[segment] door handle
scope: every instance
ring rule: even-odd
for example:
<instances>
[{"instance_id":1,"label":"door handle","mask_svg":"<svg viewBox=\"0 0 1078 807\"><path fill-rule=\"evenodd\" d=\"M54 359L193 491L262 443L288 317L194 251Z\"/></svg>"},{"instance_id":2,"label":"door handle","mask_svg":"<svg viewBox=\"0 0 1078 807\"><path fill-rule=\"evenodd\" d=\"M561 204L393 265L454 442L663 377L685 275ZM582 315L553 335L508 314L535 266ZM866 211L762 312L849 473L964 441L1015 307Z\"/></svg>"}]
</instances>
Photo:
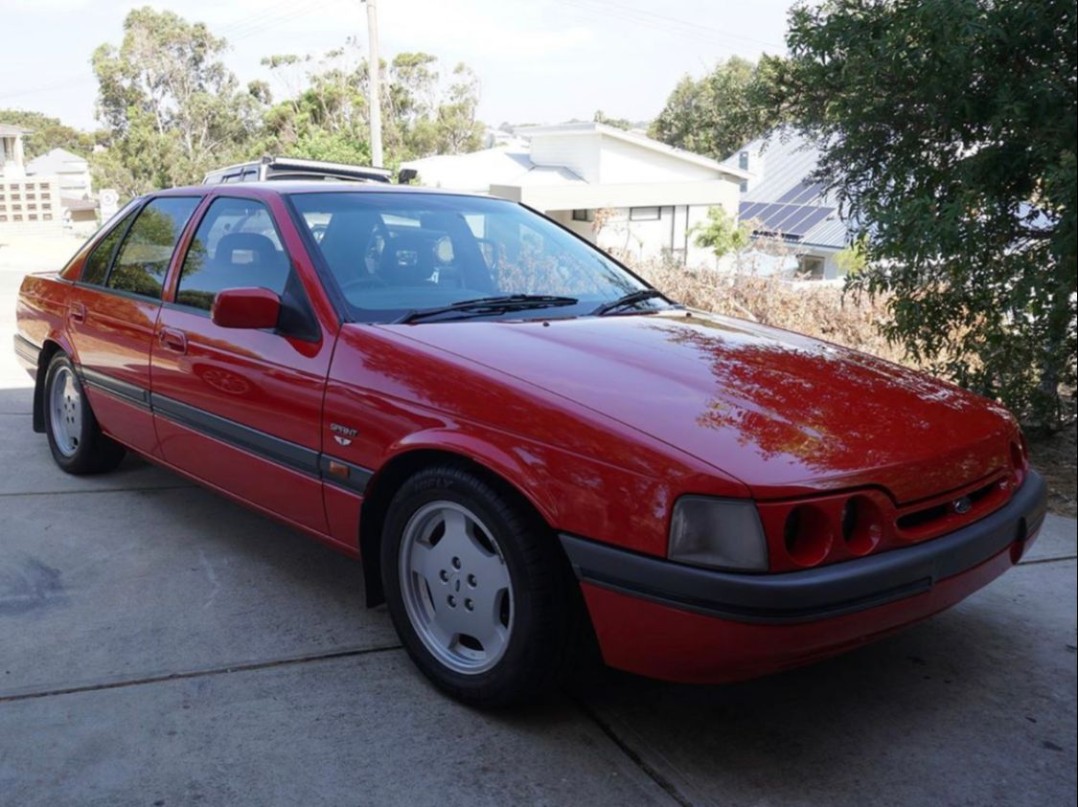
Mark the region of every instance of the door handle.
<instances>
[{"instance_id":1,"label":"door handle","mask_svg":"<svg viewBox=\"0 0 1078 807\"><path fill-rule=\"evenodd\" d=\"M85 322L86 316L86 309L83 303L75 302L68 305L68 315L71 321L77 323L81 323Z\"/></svg>"},{"instance_id":2,"label":"door handle","mask_svg":"<svg viewBox=\"0 0 1078 807\"><path fill-rule=\"evenodd\" d=\"M159 333L159 341L162 347L171 351L182 354L186 353L187 347L187 340L185 334L181 331L169 328L162 328Z\"/></svg>"}]
</instances>

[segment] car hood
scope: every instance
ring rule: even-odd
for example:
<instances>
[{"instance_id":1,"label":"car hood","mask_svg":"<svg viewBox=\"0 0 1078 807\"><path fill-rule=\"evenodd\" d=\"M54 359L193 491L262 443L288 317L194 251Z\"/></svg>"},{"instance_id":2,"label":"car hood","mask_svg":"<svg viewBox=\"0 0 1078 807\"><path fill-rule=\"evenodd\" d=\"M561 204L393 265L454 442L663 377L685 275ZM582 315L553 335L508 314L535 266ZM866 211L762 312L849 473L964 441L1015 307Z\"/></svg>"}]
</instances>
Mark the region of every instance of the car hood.
<instances>
[{"instance_id":1,"label":"car hood","mask_svg":"<svg viewBox=\"0 0 1078 807\"><path fill-rule=\"evenodd\" d=\"M539 321L449 322L396 327L407 337L549 391L668 444L741 480L761 499L870 485L886 488L900 505L946 492L984 477L1008 463L1013 421L1002 408L955 387L870 356L785 331L713 315L680 311L661 314Z\"/></svg>"}]
</instances>

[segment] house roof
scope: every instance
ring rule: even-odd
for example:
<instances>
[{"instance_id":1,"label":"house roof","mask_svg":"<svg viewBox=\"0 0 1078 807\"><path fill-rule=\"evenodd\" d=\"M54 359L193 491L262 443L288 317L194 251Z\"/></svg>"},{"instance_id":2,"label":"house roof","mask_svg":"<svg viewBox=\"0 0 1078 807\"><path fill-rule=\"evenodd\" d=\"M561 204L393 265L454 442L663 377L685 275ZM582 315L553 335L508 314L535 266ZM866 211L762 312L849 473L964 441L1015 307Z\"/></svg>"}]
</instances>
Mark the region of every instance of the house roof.
<instances>
[{"instance_id":1,"label":"house roof","mask_svg":"<svg viewBox=\"0 0 1078 807\"><path fill-rule=\"evenodd\" d=\"M708 168L728 175L739 180L748 179L750 174L733 164L721 163L708 157L674 147L653 139L639 132L625 130L597 122L577 122L547 126L522 127L515 130L515 134L529 139L537 136L552 137L570 137L594 134L598 134L648 149L654 152L677 158L698 166Z\"/></svg>"},{"instance_id":2,"label":"house roof","mask_svg":"<svg viewBox=\"0 0 1078 807\"><path fill-rule=\"evenodd\" d=\"M547 127L530 127L518 131L530 141L526 150L512 146L489 149L468 154L430 157L404 163L402 167L416 170L424 184L459 190L486 193L516 200L545 211L623 207L730 204L737 183L746 172L728 170L713 160L669 147L645 137L600 124L586 123ZM630 161L624 161L612 177L589 176L572 160L573 148L553 149L558 156L537 164L531 156L539 152L537 138L595 138L596 133L643 148L638 161L655 169L638 174ZM593 143L581 143L586 154L594 147ZM671 164L671 157L691 166ZM660 152L662 159L650 155Z\"/></svg>"},{"instance_id":3,"label":"house roof","mask_svg":"<svg viewBox=\"0 0 1078 807\"><path fill-rule=\"evenodd\" d=\"M32 130L4 123L0 123L0 136L12 136L30 134Z\"/></svg>"},{"instance_id":4,"label":"house roof","mask_svg":"<svg viewBox=\"0 0 1078 807\"><path fill-rule=\"evenodd\" d=\"M832 249L843 249L848 242L848 227L841 217L834 195L826 191L823 184L810 179L818 164L820 153L817 147L805 137L790 129L780 129L749 143L725 161L724 165L737 165L742 153L748 153L750 178L740 200L739 217L744 220L754 219L757 223L755 230L758 234L781 235L785 240Z\"/></svg>"},{"instance_id":5,"label":"house roof","mask_svg":"<svg viewBox=\"0 0 1078 807\"><path fill-rule=\"evenodd\" d=\"M27 163L26 168L27 173L34 174L78 173L88 170L88 162L85 158L61 148L55 148L35 158Z\"/></svg>"},{"instance_id":6,"label":"house roof","mask_svg":"<svg viewBox=\"0 0 1078 807\"><path fill-rule=\"evenodd\" d=\"M461 155L441 155L401 163L403 167L415 169L418 173L421 181L432 186L487 193L491 185L542 185L583 183L582 179L568 168L536 166L527 153L506 148L492 148Z\"/></svg>"}]
</instances>

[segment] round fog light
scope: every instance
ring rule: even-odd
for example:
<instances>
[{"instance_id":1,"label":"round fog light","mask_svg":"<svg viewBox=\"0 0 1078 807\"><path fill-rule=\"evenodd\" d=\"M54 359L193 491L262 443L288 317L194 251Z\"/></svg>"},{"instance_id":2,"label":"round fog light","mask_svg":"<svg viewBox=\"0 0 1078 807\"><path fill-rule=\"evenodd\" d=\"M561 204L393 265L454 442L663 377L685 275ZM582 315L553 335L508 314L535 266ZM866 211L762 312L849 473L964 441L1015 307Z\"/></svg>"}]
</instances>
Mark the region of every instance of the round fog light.
<instances>
[{"instance_id":1,"label":"round fog light","mask_svg":"<svg viewBox=\"0 0 1078 807\"><path fill-rule=\"evenodd\" d=\"M815 507L808 505L800 505L791 510L786 519L784 534L786 551L792 560L797 564L804 567L816 566L825 559L831 548L833 537L832 527L826 515Z\"/></svg>"},{"instance_id":2,"label":"round fog light","mask_svg":"<svg viewBox=\"0 0 1078 807\"><path fill-rule=\"evenodd\" d=\"M869 498L862 496L854 496L847 501L842 510L841 521L842 537L851 554L859 556L867 555L875 549L882 537L882 517L877 507Z\"/></svg>"}]
</instances>

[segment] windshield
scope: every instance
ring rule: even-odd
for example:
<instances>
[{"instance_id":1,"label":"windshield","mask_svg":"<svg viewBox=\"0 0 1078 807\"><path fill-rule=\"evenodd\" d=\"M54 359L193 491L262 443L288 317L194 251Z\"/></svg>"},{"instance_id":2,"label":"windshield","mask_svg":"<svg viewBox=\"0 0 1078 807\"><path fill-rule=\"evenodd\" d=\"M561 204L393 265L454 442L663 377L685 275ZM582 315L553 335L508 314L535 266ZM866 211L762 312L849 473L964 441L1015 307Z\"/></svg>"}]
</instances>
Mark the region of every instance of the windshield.
<instances>
[{"instance_id":1,"label":"windshield","mask_svg":"<svg viewBox=\"0 0 1078 807\"><path fill-rule=\"evenodd\" d=\"M647 288L646 284L598 251L546 219L518 205L501 200L465 196L385 192L291 193L290 201L307 226L355 322L423 321L416 313L457 306L449 312L439 312L439 319L564 317L591 313L601 306ZM466 312L472 301L511 298L507 303ZM660 298L638 304L636 310L652 310L666 305Z\"/></svg>"}]
</instances>

